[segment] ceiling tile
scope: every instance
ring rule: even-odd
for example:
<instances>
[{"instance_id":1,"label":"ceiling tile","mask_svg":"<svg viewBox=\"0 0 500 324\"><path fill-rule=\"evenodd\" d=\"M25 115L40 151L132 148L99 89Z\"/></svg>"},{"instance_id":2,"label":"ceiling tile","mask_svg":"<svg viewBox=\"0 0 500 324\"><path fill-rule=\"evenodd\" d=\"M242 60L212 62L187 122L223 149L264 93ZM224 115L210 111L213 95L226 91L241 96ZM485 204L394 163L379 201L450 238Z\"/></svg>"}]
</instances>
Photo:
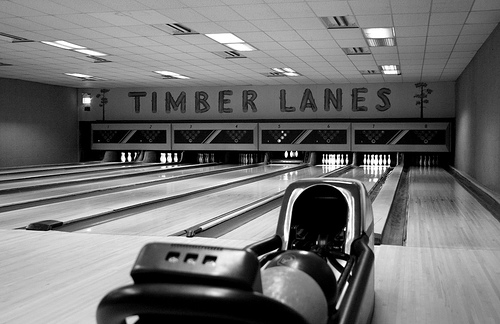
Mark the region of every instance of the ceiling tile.
<instances>
[{"instance_id":1,"label":"ceiling tile","mask_svg":"<svg viewBox=\"0 0 500 324\"><path fill-rule=\"evenodd\" d=\"M318 1L316 2L310 2L309 5L315 14L320 17L325 16L348 16L353 15L353 13L348 2L349 1Z\"/></svg>"},{"instance_id":2,"label":"ceiling tile","mask_svg":"<svg viewBox=\"0 0 500 324\"><path fill-rule=\"evenodd\" d=\"M460 12L456 13L432 13L430 17L430 25L450 25L463 24L467 18L467 12Z\"/></svg>"},{"instance_id":3,"label":"ceiling tile","mask_svg":"<svg viewBox=\"0 0 500 324\"><path fill-rule=\"evenodd\" d=\"M425 26L428 24L429 20L429 13L418 13L416 14L394 14L393 17L394 22L394 26Z\"/></svg>"},{"instance_id":4,"label":"ceiling tile","mask_svg":"<svg viewBox=\"0 0 500 324\"><path fill-rule=\"evenodd\" d=\"M493 10L500 10L500 1L496 0L475 0L472 9L472 11L476 11Z\"/></svg>"},{"instance_id":5,"label":"ceiling tile","mask_svg":"<svg viewBox=\"0 0 500 324\"><path fill-rule=\"evenodd\" d=\"M492 10L490 11L480 11L470 12L467 19L465 23L468 24L478 24L493 23L497 23L500 19L500 10Z\"/></svg>"},{"instance_id":6,"label":"ceiling tile","mask_svg":"<svg viewBox=\"0 0 500 324\"><path fill-rule=\"evenodd\" d=\"M363 28L372 27L391 27L394 25L393 22L393 16L388 14L384 15L365 15L357 16L356 19L359 25L359 27Z\"/></svg>"},{"instance_id":7,"label":"ceiling tile","mask_svg":"<svg viewBox=\"0 0 500 324\"><path fill-rule=\"evenodd\" d=\"M447 36L458 35L461 33L463 25L459 24L455 25L435 25L429 26L428 32L428 36Z\"/></svg>"}]
</instances>

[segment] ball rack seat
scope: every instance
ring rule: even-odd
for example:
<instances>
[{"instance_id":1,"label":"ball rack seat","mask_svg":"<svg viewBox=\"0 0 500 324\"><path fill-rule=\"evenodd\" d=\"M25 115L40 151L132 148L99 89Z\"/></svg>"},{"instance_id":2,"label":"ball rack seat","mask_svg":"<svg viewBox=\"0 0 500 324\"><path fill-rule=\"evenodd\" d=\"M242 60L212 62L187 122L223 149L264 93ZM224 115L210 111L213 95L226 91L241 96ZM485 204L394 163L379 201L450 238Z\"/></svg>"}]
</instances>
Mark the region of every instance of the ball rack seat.
<instances>
[{"instance_id":1,"label":"ball rack seat","mask_svg":"<svg viewBox=\"0 0 500 324\"><path fill-rule=\"evenodd\" d=\"M325 304L325 322L329 324L370 323L374 306L374 240L372 207L366 189L362 183L356 180L328 178L298 180L287 187L283 200L275 235L243 249L235 249L205 246L161 243L149 243L142 249L131 272L134 284L113 290L102 299L97 310L97 324L124 324L126 318L136 315L140 317L136 324L153 323L199 323L208 319L218 323L295 323L314 324L309 316L297 309L305 309L295 301L295 306L264 294L262 276L270 265L287 265L280 257L291 251L306 251L313 254L339 275L332 274L332 278L314 279L311 284L317 283ZM300 270L314 278L311 267L306 260ZM299 303L311 302L303 298Z\"/></svg>"}]
</instances>

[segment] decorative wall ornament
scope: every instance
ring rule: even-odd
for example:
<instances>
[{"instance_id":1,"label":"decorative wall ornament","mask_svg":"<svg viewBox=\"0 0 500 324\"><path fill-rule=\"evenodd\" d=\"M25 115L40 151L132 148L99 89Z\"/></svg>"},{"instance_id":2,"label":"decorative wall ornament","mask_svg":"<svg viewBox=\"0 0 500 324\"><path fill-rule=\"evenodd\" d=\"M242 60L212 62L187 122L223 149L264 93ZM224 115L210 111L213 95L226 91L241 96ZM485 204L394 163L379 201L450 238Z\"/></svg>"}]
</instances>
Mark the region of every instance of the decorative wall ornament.
<instances>
[{"instance_id":1,"label":"decorative wall ornament","mask_svg":"<svg viewBox=\"0 0 500 324\"><path fill-rule=\"evenodd\" d=\"M416 88L420 88L420 93L414 95L414 98L418 98L418 99L415 104L420 106L421 113L420 114L420 118L423 118L423 109L425 108L424 104L428 103L429 101L430 100L426 99L428 94L430 94L434 91L431 89L426 89L427 85L428 84L424 82L420 82L415 84Z\"/></svg>"},{"instance_id":2,"label":"decorative wall ornament","mask_svg":"<svg viewBox=\"0 0 500 324\"><path fill-rule=\"evenodd\" d=\"M105 97L105 94L111 90L108 89L102 89L100 90L101 94L97 94L96 97L97 98L101 98L101 103L98 105L103 108L103 122L105 119L105 106L108 102L108 98Z\"/></svg>"}]
</instances>

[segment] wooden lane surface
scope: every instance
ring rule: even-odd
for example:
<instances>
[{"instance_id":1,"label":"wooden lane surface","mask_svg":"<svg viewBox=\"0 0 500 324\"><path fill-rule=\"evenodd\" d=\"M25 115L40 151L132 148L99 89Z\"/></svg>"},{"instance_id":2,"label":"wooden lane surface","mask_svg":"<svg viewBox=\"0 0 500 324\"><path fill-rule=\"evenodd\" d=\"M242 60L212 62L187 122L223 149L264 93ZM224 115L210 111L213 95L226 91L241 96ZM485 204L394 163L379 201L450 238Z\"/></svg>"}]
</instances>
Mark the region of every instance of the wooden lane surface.
<instances>
[{"instance_id":1,"label":"wooden lane surface","mask_svg":"<svg viewBox=\"0 0 500 324\"><path fill-rule=\"evenodd\" d=\"M320 166L313 166L253 182L233 188L172 204L143 212L138 212L133 215L91 227L80 231L81 232L138 235L149 235L166 236L185 230L195 225L254 202L258 200L278 193L286 189L289 184L299 179L315 177L340 167L331 167L326 169Z\"/></svg>"},{"instance_id":2,"label":"wooden lane surface","mask_svg":"<svg viewBox=\"0 0 500 324\"><path fill-rule=\"evenodd\" d=\"M500 322L500 250L484 249L409 247L382 245L376 247L375 268L375 310L372 324L405 323L411 324L432 323L448 324L461 323L493 324Z\"/></svg>"},{"instance_id":3,"label":"wooden lane surface","mask_svg":"<svg viewBox=\"0 0 500 324\"><path fill-rule=\"evenodd\" d=\"M372 324L395 323L500 323L500 230L499 222L490 214L445 170L438 168L422 168L414 167L409 170L409 193L407 239L405 247L383 245L376 247L375 269L376 277L375 286L376 296L375 311Z\"/></svg>"},{"instance_id":4,"label":"wooden lane surface","mask_svg":"<svg viewBox=\"0 0 500 324\"><path fill-rule=\"evenodd\" d=\"M197 177L197 178L180 181L154 185L146 187L121 191L116 193L109 193L101 195L66 201L45 205L32 207L0 213L0 228L9 229L25 226L33 222L49 219L55 219L63 222L99 214L116 211L117 209L124 208L134 205L141 204L164 198L207 188L211 188L218 185L245 179L265 173L288 169L295 166L289 165L260 165L253 168L239 170L218 174Z\"/></svg>"},{"instance_id":5,"label":"wooden lane surface","mask_svg":"<svg viewBox=\"0 0 500 324\"><path fill-rule=\"evenodd\" d=\"M31 191L11 192L0 195L0 207L10 206L16 204L31 202L37 202L48 199L64 197L70 199L78 198L77 195L99 191L122 188L135 185L149 183L151 184L165 180L187 175L198 174L202 175L203 172L227 169L229 165L212 165L212 166L189 168L170 168L166 166L157 167L159 171L162 167L166 171L152 174L145 174L140 176L128 177L121 177L117 179L113 179L102 181L102 176L93 175L95 181L72 185L35 190ZM47 179L43 184L47 183Z\"/></svg>"},{"instance_id":6,"label":"wooden lane surface","mask_svg":"<svg viewBox=\"0 0 500 324\"><path fill-rule=\"evenodd\" d=\"M181 168L181 165L166 165L156 164L154 165L130 168L121 167L117 168L108 168L98 171L87 172L81 173L76 172L53 175L49 173L43 173L42 176L30 177L21 177L6 181L0 181L0 190L15 189L44 185L55 184L55 185L67 182L89 180L105 180L106 177L115 176L133 176L145 173L157 171Z\"/></svg>"},{"instance_id":7,"label":"wooden lane surface","mask_svg":"<svg viewBox=\"0 0 500 324\"><path fill-rule=\"evenodd\" d=\"M416 167L409 170L409 194L407 235L406 246L423 247L435 247L481 249L500 249L500 223L464 188L445 170L438 168L420 168Z\"/></svg>"},{"instance_id":8,"label":"wooden lane surface","mask_svg":"<svg viewBox=\"0 0 500 324\"><path fill-rule=\"evenodd\" d=\"M226 239L236 240L238 239L251 240L258 241L273 236L276 232L277 222L279 218L280 208L276 208L222 236L219 238ZM376 167L380 169L375 169L372 167L363 166L352 169L340 176L340 178L349 178L358 180L362 182L369 191L372 188L380 177L385 171L387 167Z\"/></svg>"},{"instance_id":9,"label":"wooden lane surface","mask_svg":"<svg viewBox=\"0 0 500 324\"><path fill-rule=\"evenodd\" d=\"M251 243L243 241L217 240L202 238L188 238L109 235L93 235L57 232L41 232L0 230L0 280L2 284L0 300L2 315L1 323L18 324L43 323L58 324L84 324L95 323L95 315L99 301L111 290L132 283L130 272L140 250L146 244L152 242L164 242L187 243L242 248Z\"/></svg>"},{"instance_id":10,"label":"wooden lane surface","mask_svg":"<svg viewBox=\"0 0 500 324\"><path fill-rule=\"evenodd\" d=\"M0 181L28 178L32 178L40 176L46 176L50 175L54 176L67 174L82 173L93 171L94 172L104 171L114 169L132 169L140 167L146 167L149 165L155 165L157 164L141 163L98 163L100 164L78 165L70 165L57 167L43 166L31 169L19 169L0 171Z\"/></svg>"}]
</instances>

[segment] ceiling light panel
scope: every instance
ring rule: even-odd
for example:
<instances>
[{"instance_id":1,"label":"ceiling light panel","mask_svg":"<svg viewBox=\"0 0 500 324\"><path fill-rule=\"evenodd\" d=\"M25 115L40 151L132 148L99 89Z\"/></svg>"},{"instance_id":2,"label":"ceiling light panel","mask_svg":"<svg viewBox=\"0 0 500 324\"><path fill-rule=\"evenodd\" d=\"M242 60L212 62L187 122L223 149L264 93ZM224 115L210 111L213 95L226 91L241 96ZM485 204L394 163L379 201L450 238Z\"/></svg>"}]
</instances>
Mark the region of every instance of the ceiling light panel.
<instances>
[{"instance_id":1,"label":"ceiling light panel","mask_svg":"<svg viewBox=\"0 0 500 324\"><path fill-rule=\"evenodd\" d=\"M370 47L391 47L396 46L396 42L394 38L369 38L368 37L367 42Z\"/></svg>"},{"instance_id":2,"label":"ceiling light panel","mask_svg":"<svg viewBox=\"0 0 500 324\"><path fill-rule=\"evenodd\" d=\"M208 37L222 44L223 44L244 43L245 42L233 34L229 33L218 33L216 34L204 34Z\"/></svg>"},{"instance_id":3,"label":"ceiling light panel","mask_svg":"<svg viewBox=\"0 0 500 324\"><path fill-rule=\"evenodd\" d=\"M386 28L364 28L363 30L363 34L364 32L366 38L394 38L395 36L394 28L393 27L390 27Z\"/></svg>"},{"instance_id":4,"label":"ceiling light panel","mask_svg":"<svg viewBox=\"0 0 500 324\"><path fill-rule=\"evenodd\" d=\"M91 50L87 49L75 49L75 51L80 53L92 56L106 56L107 54Z\"/></svg>"},{"instance_id":5,"label":"ceiling light panel","mask_svg":"<svg viewBox=\"0 0 500 324\"><path fill-rule=\"evenodd\" d=\"M231 44L223 44L225 45L233 49L233 50L240 51L252 51L256 50L255 48L245 43L235 43Z\"/></svg>"},{"instance_id":6,"label":"ceiling light panel","mask_svg":"<svg viewBox=\"0 0 500 324\"><path fill-rule=\"evenodd\" d=\"M401 74L400 70L398 65L381 65L380 68L382 74L391 75L397 75Z\"/></svg>"},{"instance_id":7,"label":"ceiling light panel","mask_svg":"<svg viewBox=\"0 0 500 324\"><path fill-rule=\"evenodd\" d=\"M167 71L153 71L156 73L161 75L165 78L170 79L190 79L190 77L185 76L175 72Z\"/></svg>"}]
</instances>

